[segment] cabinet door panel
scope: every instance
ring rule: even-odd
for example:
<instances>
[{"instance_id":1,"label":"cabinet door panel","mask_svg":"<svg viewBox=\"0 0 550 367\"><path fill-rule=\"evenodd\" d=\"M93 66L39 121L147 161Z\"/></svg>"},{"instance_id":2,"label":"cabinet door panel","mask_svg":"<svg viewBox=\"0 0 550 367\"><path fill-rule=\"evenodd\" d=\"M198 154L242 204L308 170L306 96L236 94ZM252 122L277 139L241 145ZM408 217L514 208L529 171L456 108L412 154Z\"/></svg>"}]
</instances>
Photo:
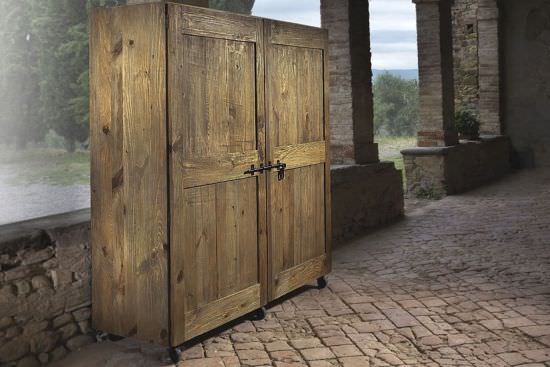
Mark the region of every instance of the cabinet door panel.
<instances>
[{"instance_id":1,"label":"cabinet door panel","mask_svg":"<svg viewBox=\"0 0 550 367\"><path fill-rule=\"evenodd\" d=\"M258 308L267 295L264 279L266 256L266 181L265 176L254 176L243 174L252 165L258 166L265 158L264 101L263 97L264 81L262 37L263 32L261 20L225 13L226 20L223 27L211 28L217 12L178 5L168 5L169 19L168 46L168 105L170 154L171 264L171 308L172 344L177 345ZM240 25L248 31L247 37L239 37Z\"/></svg>"},{"instance_id":2,"label":"cabinet door panel","mask_svg":"<svg viewBox=\"0 0 550 367\"><path fill-rule=\"evenodd\" d=\"M326 32L321 30L273 21L265 21L266 45L266 69L267 133L268 160L287 164L283 180L276 171L268 175L268 215L270 266L270 299L275 299L325 274L330 269L330 213L327 209L330 204L329 162L327 157L328 137L326 105Z\"/></svg>"}]
</instances>

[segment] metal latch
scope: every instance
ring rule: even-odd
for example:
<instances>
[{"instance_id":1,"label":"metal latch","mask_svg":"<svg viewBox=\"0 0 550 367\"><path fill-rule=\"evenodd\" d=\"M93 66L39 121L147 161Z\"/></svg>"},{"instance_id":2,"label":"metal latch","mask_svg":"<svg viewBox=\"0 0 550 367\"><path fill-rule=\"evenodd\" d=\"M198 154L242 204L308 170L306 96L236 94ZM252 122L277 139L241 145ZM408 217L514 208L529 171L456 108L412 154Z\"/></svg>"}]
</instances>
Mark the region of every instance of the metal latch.
<instances>
[{"instance_id":1,"label":"metal latch","mask_svg":"<svg viewBox=\"0 0 550 367\"><path fill-rule=\"evenodd\" d=\"M284 179L285 177L285 170L287 166L285 163L281 162L278 160L276 164L274 165L270 162L269 161L267 165L261 164L260 164L259 168L256 168L255 165L251 165L250 169L244 172L244 174L248 175L249 174L253 176L257 173L262 173L265 171L271 171L272 169L276 169L278 173L278 180L280 181Z\"/></svg>"}]
</instances>

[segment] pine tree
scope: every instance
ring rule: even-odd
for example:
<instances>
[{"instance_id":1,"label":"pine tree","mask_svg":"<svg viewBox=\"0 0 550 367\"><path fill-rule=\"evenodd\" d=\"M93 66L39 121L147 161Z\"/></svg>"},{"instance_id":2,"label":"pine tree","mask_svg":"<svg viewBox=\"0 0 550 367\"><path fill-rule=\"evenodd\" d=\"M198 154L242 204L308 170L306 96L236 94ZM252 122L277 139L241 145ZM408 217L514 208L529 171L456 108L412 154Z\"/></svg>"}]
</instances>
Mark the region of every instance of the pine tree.
<instances>
[{"instance_id":1,"label":"pine tree","mask_svg":"<svg viewBox=\"0 0 550 367\"><path fill-rule=\"evenodd\" d=\"M47 129L40 115L39 92L40 72L38 62L38 51L41 46L35 35L33 27L33 3L37 0L5 0L0 2L0 43L2 47L0 54L0 128L2 132L0 140L6 143L14 143L20 149L25 148L28 142L42 140Z\"/></svg>"}]
</instances>

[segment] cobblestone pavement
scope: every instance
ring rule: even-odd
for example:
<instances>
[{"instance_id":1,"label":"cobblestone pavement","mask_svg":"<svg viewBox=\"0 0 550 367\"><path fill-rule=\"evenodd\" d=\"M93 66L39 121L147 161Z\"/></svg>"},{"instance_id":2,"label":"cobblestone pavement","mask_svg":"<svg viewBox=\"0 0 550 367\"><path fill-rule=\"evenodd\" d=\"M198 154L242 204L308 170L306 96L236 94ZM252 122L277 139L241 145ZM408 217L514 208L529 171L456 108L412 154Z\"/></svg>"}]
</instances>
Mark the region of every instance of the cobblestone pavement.
<instances>
[{"instance_id":1,"label":"cobblestone pavement","mask_svg":"<svg viewBox=\"0 0 550 367\"><path fill-rule=\"evenodd\" d=\"M334 267L327 290L310 289L270 309L264 321L245 321L187 350L177 367L270 366L282 367L369 366L513 366L536 367L550 366L550 171L530 171L516 174L498 183L464 195L451 197L413 210L404 221L356 241L334 253ZM94 345L72 355L58 366L168 366L164 350L126 340L121 342Z\"/></svg>"}]
</instances>

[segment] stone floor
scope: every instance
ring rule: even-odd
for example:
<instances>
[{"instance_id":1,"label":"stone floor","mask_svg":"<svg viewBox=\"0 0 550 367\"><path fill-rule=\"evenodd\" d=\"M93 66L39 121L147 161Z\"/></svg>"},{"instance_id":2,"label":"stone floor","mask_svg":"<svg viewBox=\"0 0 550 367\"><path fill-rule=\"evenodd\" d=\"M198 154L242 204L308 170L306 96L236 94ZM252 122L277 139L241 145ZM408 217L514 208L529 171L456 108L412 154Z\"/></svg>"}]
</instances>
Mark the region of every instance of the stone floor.
<instances>
[{"instance_id":1,"label":"stone floor","mask_svg":"<svg viewBox=\"0 0 550 367\"><path fill-rule=\"evenodd\" d=\"M412 209L404 221L356 241L335 253L333 273L329 276L329 287L321 291L310 289L270 309L265 321L245 321L187 350L177 367L270 366L283 367L372 366L550 366L550 171L531 171L516 174L498 183L464 195L451 197ZM120 342L92 345L70 356L56 366L170 366L162 349L125 340Z\"/></svg>"}]
</instances>

